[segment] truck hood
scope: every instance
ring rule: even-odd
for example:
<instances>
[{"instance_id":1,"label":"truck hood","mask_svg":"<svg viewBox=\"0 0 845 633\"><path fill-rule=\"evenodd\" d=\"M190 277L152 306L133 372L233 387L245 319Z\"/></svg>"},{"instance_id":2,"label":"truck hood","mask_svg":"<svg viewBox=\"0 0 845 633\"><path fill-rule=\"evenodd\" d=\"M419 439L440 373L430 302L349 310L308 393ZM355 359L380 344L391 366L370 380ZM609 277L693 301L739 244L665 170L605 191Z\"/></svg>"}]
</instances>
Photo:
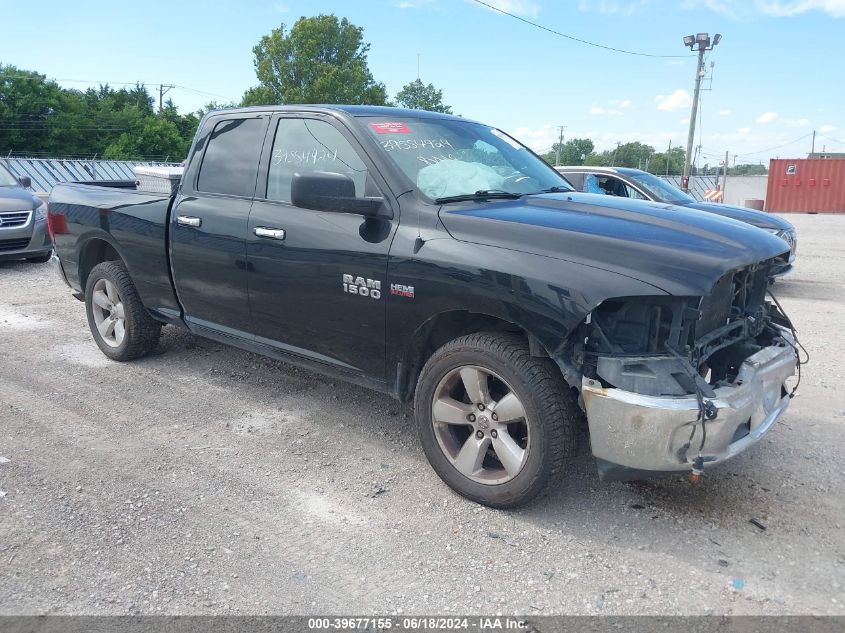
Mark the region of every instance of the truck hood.
<instances>
[{"instance_id":1,"label":"truck hood","mask_svg":"<svg viewBox=\"0 0 845 633\"><path fill-rule=\"evenodd\" d=\"M726 272L788 253L786 243L780 238L747 224L710 213L662 204L577 193L526 196L518 200L475 202L446 205L440 209L440 220L454 239L536 254L587 265L634 278L674 295L699 296L709 294L717 280ZM549 273L550 280L558 281L559 272L552 266Z\"/></svg>"},{"instance_id":2,"label":"truck hood","mask_svg":"<svg viewBox=\"0 0 845 633\"><path fill-rule=\"evenodd\" d=\"M793 225L786 220L777 216L757 210L721 204L702 202L692 202L682 205L686 208L690 208L705 211L747 223L757 227L766 229L789 230L794 230Z\"/></svg>"},{"instance_id":3,"label":"truck hood","mask_svg":"<svg viewBox=\"0 0 845 633\"><path fill-rule=\"evenodd\" d=\"M34 209L38 203L37 199L25 189L17 187L0 187L0 212L15 211L28 211Z\"/></svg>"}]
</instances>

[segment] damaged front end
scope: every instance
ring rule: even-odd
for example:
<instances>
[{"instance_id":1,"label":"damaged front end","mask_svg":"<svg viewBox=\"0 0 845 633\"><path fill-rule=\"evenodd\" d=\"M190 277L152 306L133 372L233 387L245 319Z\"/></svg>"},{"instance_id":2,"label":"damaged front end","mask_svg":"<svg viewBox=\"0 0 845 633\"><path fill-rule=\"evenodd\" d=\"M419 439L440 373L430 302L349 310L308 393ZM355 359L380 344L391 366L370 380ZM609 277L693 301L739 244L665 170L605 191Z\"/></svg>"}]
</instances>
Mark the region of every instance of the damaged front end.
<instances>
[{"instance_id":1,"label":"damaged front end","mask_svg":"<svg viewBox=\"0 0 845 633\"><path fill-rule=\"evenodd\" d=\"M630 479L657 472L699 471L706 465L726 460L757 442L787 408L790 398L783 383L795 373L798 360L788 318L766 300L767 280L774 260L729 272L720 278L709 295L702 297L624 297L607 300L594 309L571 340L569 367L579 370L582 401L588 419L592 448L603 479Z\"/></svg>"}]
</instances>

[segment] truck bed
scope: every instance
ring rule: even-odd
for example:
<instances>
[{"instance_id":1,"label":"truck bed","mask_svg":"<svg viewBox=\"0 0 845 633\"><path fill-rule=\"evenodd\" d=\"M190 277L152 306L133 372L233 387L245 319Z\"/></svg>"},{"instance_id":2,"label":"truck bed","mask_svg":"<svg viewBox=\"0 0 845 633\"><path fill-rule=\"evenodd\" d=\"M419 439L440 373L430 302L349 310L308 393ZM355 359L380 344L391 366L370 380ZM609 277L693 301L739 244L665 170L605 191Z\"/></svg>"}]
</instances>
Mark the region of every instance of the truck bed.
<instances>
[{"instance_id":1,"label":"truck bed","mask_svg":"<svg viewBox=\"0 0 845 633\"><path fill-rule=\"evenodd\" d=\"M84 284L93 262L97 261L94 255L109 247L118 254L126 264L144 303L153 314L169 322L179 321L181 312L171 280L168 258L168 231L169 215L173 197L168 195L138 191L133 180L108 181L66 183L55 186L49 198L49 216L55 239L55 245L67 282L80 295L84 293Z\"/></svg>"}]
</instances>

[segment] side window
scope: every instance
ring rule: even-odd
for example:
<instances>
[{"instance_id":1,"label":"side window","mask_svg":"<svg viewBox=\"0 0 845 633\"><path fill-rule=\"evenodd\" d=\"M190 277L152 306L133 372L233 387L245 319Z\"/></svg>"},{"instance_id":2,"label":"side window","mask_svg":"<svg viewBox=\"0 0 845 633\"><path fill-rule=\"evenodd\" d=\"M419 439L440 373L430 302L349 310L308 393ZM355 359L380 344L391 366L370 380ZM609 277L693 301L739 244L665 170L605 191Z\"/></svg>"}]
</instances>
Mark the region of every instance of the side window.
<instances>
[{"instance_id":1,"label":"side window","mask_svg":"<svg viewBox=\"0 0 845 633\"><path fill-rule=\"evenodd\" d=\"M625 197L638 198L642 199L641 195L618 178L610 176L598 176L597 181L599 186L605 194L621 197Z\"/></svg>"},{"instance_id":2,"label":"side window","mask_svg":"<svg viewBox=\"0 0 845 633\"><path fill-rule=\"evenodd\" d=\"M584 174L575 172L559 172L572 186L576 191L584 191Z\"/></svg>"},{"instance_id":3,"label":"side window","mask_svg":"<svg viewBox=\"0 0 845 633\"><path fill-rule=\"evenodd\" d=\"M611 177L605 176L597 176L596 178L598 186L604 194L611 195L617 195L616 186L619 182L617 180Z\"/></svg>"},{"instance_id":4,"label":"side window","mask_svg":"<svg viewBox=\"0 0 845 633\"><path fill-rule=\"evenodd\" d=\"M638 191L626 183L625 184L625 188L628 197L632 199L645 200L647 199Z\"/></svg>"},{"instance_id":5,"label":"side window","mask_svg":"<svg viewBox=\"0 0 845 633\"><path fill-rule=\"evenodd\" d=\"M356 196L364 197L368 175L368 169L354 148L334 126L326 122L312 119L289 119L283 118L279 120L274 140L268 174L267 199L290 203L291 183L294 174L304 174L310 172L328 172L346 175L354 181Z\"/></svg>"},{"instance_id":6,"label":"side window","mask_svg":"<svg viewBox=\"0 0 845 633\"><path fill-rule=\"evenodd\" d=\"M254 195L259 159L266 126L266 119L249 118L224 120L217 123L209 139L198 177L197 190L202 192L226 194L249 197Z\"/></svg>"},{"instance_id":7,"label":"side window","mask_svg":"<svg viewBox=\"0 0 845 633\"><path fill-rule=\"evenodd\" d=\"M584 178L584 185L582 191L590 193L603 194L607 193L601 186L596 175L594 174L586 174Z\"/></svg>"}]
</instances>

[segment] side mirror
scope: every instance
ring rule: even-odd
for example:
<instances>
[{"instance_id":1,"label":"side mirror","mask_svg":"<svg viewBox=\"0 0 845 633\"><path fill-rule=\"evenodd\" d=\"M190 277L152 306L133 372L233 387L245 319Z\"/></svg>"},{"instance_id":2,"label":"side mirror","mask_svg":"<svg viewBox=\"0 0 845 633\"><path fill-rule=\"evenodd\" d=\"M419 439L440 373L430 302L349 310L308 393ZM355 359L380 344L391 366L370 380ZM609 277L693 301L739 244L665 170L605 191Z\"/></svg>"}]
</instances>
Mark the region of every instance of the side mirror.
<instances>
[{"instance_id":1,"label":"side mirror","mask_svg":"<svg viewBox=\"0 0 845 633\"><path fill-rule=\"evenodd\" d=\"M19 178L18 179L18 180L21 186L25 188L30 188L31 186L31 178L27 176L23 176Z\"/></svg>"},{"instance_id":2,"label":"side mirror","mask_svg":"<svg viewBox=\"0 0 845 633\"><path fill-rule=\"evenodd\" d=\"M291 185L291 203L298 207L322 211L357 214L367 217L374 217L379 215L384 203L384 199L380 197L355 197L355 185L352 179L346 175L329 172L311 172L304 174L294 174Z\"/></svg>"}]
</instances>

